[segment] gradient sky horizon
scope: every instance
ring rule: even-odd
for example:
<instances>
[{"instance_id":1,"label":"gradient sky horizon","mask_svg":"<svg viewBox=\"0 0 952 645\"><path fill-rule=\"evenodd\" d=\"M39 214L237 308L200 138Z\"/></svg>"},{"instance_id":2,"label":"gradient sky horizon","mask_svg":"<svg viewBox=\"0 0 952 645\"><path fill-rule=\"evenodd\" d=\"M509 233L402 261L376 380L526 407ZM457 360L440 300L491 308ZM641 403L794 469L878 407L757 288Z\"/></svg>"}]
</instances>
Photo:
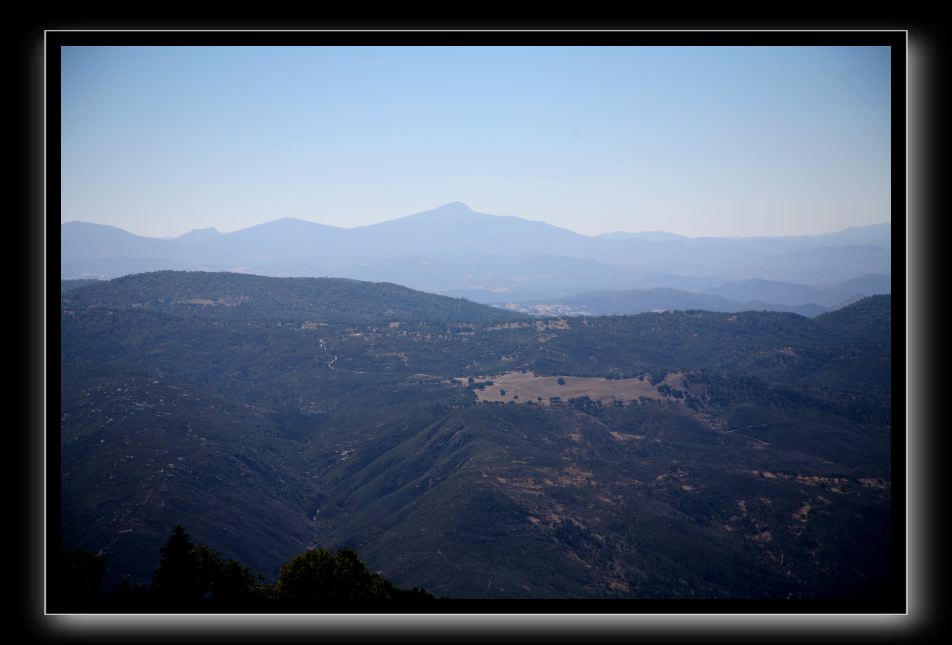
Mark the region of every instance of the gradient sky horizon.
<instances>
[{"instance_id":1,"label":"gradient sky horizon","mask_svg":"<svg viewBox=\"0 0 952 645\"><path fill-rule=\"evenodd\" d=\"M225 233L286 216L345 227L373 224L459 200L480 212L539 220L589 235L618 231L662 230L689 236L807 235L890 221L890 55L888 47L66 47L62 49L61 154L62 219L109 224L143 236L173 236L212 225Z\"/></svg>"}]
</instances>

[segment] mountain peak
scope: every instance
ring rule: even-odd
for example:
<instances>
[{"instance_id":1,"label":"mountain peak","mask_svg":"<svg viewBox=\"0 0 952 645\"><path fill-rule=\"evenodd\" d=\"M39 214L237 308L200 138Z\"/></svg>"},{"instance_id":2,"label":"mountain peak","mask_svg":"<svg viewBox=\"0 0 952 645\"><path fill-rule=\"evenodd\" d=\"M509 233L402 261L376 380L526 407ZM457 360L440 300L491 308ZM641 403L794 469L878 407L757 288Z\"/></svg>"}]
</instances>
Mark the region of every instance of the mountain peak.
<instances>
[{"instance_id":1,"label":"mountain peak","mask_svg":"<svg viewBox=\"0 0 952 645\"><path fill-rule=\"evenodd\" d=\"M462 202L458 201L455 201L444 204L433 209L431 212L464 213L475 213L469 206Z\"/></svg>"},{"instance_id":2,"label":"mountain peak","mask_svg":"<svg viewBox=\"0 0 952 645\"><path fill-rule=\"evenodd\" d=\"M481 216L485 217L485 215L476 212L463 202L456 201L443 204L434 208L412 214L395 220L390 220L381 224L385 226L388 226L395 222L412 221L424 221L433 224L443 221L462 219L469 218L473 216Z\"/></svg>"},{"instance_id":3,"label":"mountain peak","mask_svg":"<svg viewBox=\"0 0 952 645\"><path fill-rule=\"evenodd\" d=\"M194 229L184 234L179 237L183 237L193 235L199 235L220 234L216 227L205 227L207 228Z\"/></svg>"},{"instance_id":4,"label":"mountain peak","mask_svg":"<svg viewBox=\"0 0 952 645\"><path fill-rule=\"evenodd\" d=\"M198 242L207 240L222 235L215 227L206 227L208 228L194 229L174 239L185 242Z\"/></svg>"}]
</instances>

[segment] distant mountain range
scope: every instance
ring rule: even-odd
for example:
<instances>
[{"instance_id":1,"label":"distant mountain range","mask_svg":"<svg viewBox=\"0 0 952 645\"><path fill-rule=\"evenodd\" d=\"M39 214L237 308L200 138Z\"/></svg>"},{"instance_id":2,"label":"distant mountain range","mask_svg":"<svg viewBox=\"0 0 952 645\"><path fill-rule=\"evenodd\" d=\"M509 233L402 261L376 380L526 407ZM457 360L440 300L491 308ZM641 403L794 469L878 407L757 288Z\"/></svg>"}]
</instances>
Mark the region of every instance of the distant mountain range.
<instances>
[{"instance_id":1,"label":"distant mountain range","mask_svg":"<svg viewBox=\"0 0 952 645\"><path fill-rule=\"evenodd\" d=\"M62 223L62 279L108 278L159 270L226 271L290 277L338 277L398 283L419 290L467 298L486 303L531 302L596 291L671 288L747 302L757 301L790 307L811 304L830 308L859 295L871 295L867 288L833 297L832 287L873 274L881 281L891 273L890 224L850 228L834 233L806 236L737 238L690 238L663 232L614 233L590 237L541 222L476 212L457 201L438 208L369 226L345 229L287 217L226 234L212 228L195 230L171 240L138 236L114 227L78 222Z\"/></svg>"},{"instance_id":2,"label":"distant mountain range","mask_svg":"<svg viewBox=\"0 0 952 645\"><path fill-rule=\"evenodd\" d=\"M722 312L753 311L788 311L811 317L839 308L866 296L891 293L890 275L870 274L828 287L820 287L757 279L725 284L697 292L661 287L642 289L588 292L555 299L502 304L503 309L535 315L628 315L649 312L681 310L702 310Z\"/></svg>"}]
</instances>

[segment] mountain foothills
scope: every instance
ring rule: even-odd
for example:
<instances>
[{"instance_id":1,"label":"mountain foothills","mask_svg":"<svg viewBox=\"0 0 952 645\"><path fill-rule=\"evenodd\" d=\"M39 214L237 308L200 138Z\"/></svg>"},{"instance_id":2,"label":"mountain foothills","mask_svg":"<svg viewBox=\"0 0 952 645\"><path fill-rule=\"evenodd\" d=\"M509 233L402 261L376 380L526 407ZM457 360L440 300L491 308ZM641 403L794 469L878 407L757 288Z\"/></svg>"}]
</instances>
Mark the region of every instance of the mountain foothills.
<instances>
[{"instance_id":1,"label":"mountain foothills","mask_svg":"<svg viewBox=\"0 0 952 645\"><path fill-rule=\"evenodd\" d=\"M105 279L162 269L238 272L278 277L334 277L393 282L416 289L488 303L503 304L538 315L553 311L569 315L589 313L630 314L660 308L693 309L703 296L733 310L764 309L816 315L864 296L889 293L891 229L889 224L850 228L836 233L792 237L692 238L663 233L617 233L590 237L541 222L476 212L458 201L438 208L369 226L342 228L287 217L226 234L213 229L197 229L172 240L137 236L114 227L72 221L61 225L62 279ZM578 295L612 291L651 290L659 287L689 293L665 298L668 307L632 303L630 295L579 299Z\"/></svg>"},{"instance_id":2,"label":"mountain foothills","mask_svg":"<svg viewBox=\"0 0 952 645\"><path fill-rule=\"evenodd\" d=\"M606 317L538 317L386 284L337 279L263 277L233 273L161 271L84 284L63 284L61 300L61 514L63 543L106 556L108 582L149 582L171 528L182 524L196 541L272 580L288 560L310 547L353 550L370 570L403 589L422 588L441 598L878 598L891 585L891 298L880 294L810 318L789 312L693 310ZM194 242L225 239L208 231Z\"/></svg>"}]
</instances>

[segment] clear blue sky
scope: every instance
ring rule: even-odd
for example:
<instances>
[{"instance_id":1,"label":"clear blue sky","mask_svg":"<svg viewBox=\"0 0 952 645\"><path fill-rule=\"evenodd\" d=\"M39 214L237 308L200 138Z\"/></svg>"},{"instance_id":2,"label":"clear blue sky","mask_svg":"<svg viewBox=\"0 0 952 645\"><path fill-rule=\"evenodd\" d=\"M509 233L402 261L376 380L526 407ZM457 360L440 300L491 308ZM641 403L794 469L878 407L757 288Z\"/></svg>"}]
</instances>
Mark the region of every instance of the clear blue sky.
<instances>
[{"instance_id":1,"label":"clear blue sky","mask_svg":"<svg viewBox=\"0 0 952 645\"><path fill-rule=\"evenodd\" d=\"M342 226L371 224L459 200L482 212L541 220L589 235L613 231L663 230L686 235L779 235L823 232L890 220L890 58L888 48L842 47L274 47L69 47L62 50L62 221L78 220L113 225L146 236L171 236L210 225L227 232L286 216Z\"/></svg>"}]
</instances>

